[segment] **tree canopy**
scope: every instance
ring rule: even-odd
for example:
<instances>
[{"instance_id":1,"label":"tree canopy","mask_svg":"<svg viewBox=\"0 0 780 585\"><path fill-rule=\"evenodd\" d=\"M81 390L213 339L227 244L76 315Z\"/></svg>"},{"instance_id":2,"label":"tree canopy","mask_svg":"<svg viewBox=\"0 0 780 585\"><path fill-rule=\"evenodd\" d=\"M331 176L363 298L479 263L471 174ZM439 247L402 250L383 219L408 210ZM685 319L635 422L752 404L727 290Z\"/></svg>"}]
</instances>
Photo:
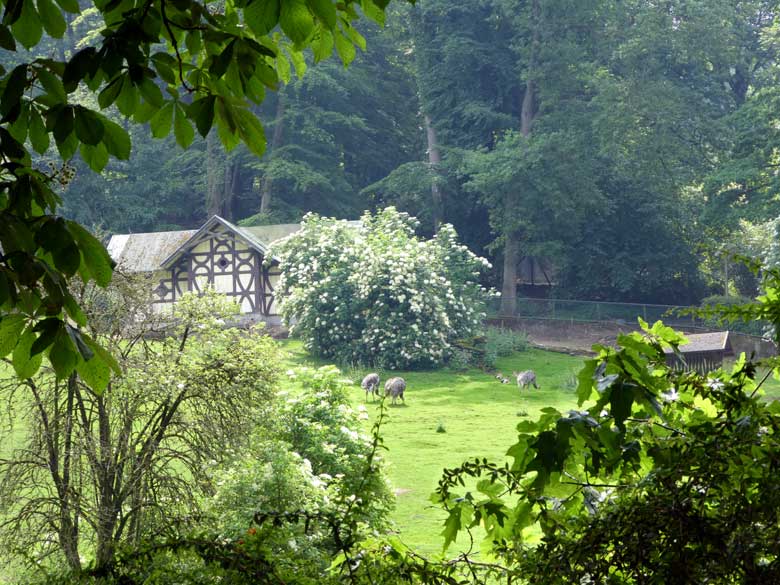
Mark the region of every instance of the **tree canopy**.
<instances>
[{"instance_id":1,"label":"tree canopy","mask_svg":"<svg viewBox=\"0 0 780 585\"><path fill-rule=\"evenodd\" d=\"M116 362L83 331L87 319L70 291L69 280L78 275L82 281L107 286L112 276L112 262L102 244L80 224L57 215L61 200L55 188L72 180L74 170L66 163L77 153L93 171L103 171L110 159L127 160L131 155L131 141L127 123L148 124L153 137L162 138L172 133L178 145L187 148L197 135L208 136L213 126L220 142L229 152L240 143L259 158L267 147L263 127L252 108L263 103L266 93L289 81L293 68L299 76L307 68L303 51L310 49L315 63L336 52L345 65L355 59L356 47L365 48L365 39L353 25L361 12L381 24L386 1L277 0L229 1L216 6L196 1L170 2L166 0L94 2L84 7L74 0L6 1L0 31L3 49L18 53L0 69L0 149L3 179L0 185L0 305L5 316L0 323L0 356L10 354L19 377L34 375L45 351L59 377L65 378L76 368L100 390L107 385L109 368L119 371ZM56 57L47 53L50 38L63 38L74 15L90 20L97 28ZM41 164L52 143L63 163Z\"/></svg>"},{"instance_id":2,"label":"tree canopy","mask_svg":"<svg viewBox=\"0 0 780 585\"><path fill-rule=\"evenodd\" d=\"M426 236L442 223L452 223L469 247L499 267L489 277L496 289L505 280L508 300L513 276L505 271L527 256L543 257L556 268L556 296L688 304L724 287L723 249L739 242L741 221L757 226L777 217L773 194L776 140L772 107L776 84L775 2L719 0L702 5L602 1L577 4L549 0L514 3L494 0L463 5L427 0L414 7L399 3L361 12L389 25L358 24L369 50L356 50L349 68L323 60L315 50L291 54L297 47L279 26L271 32L286 59L267 58L281 88L250 108L264 123L267 151L262 159L241 143L227 154L220 145L220 112L205 137L198 132L188 108L202 96L181 87L175 100L159 82L165 102L176 101L156 114L138 89L139 125L127 124L122 87L111 86L117 100L100 113L128 131L135 146L128 161L109 157L102 176L92 175L79 152L60 176L64 215L91 227L123 232L193 228L214 212L234 221L265 223L298 221L307 211L348 218L391 204L419 218ZM61 40L43 36L31 55L63 62L91 46L100 47L101 11L86 11L65 17L67 28ZM84 83L69 99L89 109L101 107ZM186 153L172 147L178 138L188 137L182 122L189 122L193 138ZM37 160L57 162L56 140L50 136L51 148ZM237 62L220 79L241 84ZM180 31L179 52L188 57L187 31ZM243 25L243 6L234 6L243 36L252 32ZM9 72L21 62L12 52L3 62ZM312 11L312 43L315 48L320 22ZM208 62L204 79L220 77ZM229 38L213 46L228 48Z\"/></svg>"}]
</instances>

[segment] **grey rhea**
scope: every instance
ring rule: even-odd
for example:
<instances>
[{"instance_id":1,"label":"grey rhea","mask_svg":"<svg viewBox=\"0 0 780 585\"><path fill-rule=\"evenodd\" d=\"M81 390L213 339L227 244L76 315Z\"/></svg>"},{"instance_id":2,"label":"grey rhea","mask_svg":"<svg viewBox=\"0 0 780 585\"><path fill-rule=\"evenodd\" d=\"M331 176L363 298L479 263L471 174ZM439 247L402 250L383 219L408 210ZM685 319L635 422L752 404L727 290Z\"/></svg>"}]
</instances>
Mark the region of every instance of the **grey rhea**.
<instances>
[{"instance_id":1,"label":"grey rhea","mask_svg":"<svg viewBox=\"0 0 780 585\"><path fill-rule=\"evenodd\" d=\"M395 404L397 398L400 398L405 404L404 393L406 387L406 383L404 379L399 377L394 377L387 380L385 384L385 395L390 396L392 400L392 404Z\"/></svg>"},{"instance_id":2,"label":"grey rhea","mask_svg":"<svg viewBox=\"0 0 780 585\"><path fill-rule=\"evenodd\" d=\"M535 372L532 370L526 370L528 371L517 372L513 372L513 374L516 378L518 387L522 389L527 389L532 383L535 389L540 388L537 384L537 378Z\"/></svg>"},{"instance_id":3,"label":"grey rhea","mask_svg":"<svg viewBox=\"0 0 780 585\"><path fill-rule=\"evenodd\" d=\"M379 394L380 376L376 373L370 373L364 377L361 383L361 387L365 390L366 396L366 400L370 394L373 398L373 396L378 396Z\"/></svg>"}]
</instances>

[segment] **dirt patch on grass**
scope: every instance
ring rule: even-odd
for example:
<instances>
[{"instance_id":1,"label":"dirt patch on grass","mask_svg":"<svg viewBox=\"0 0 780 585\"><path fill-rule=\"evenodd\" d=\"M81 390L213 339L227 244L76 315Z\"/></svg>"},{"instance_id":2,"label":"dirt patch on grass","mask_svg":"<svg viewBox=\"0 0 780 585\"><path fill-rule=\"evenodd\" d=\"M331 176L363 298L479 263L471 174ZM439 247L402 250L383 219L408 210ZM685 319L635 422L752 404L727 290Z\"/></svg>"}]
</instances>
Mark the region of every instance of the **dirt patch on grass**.
<instances>
[{"instance_id":1,"label":"dirt patch on grass","mask_svg":"<svg viewBox=\"0 0 780 585\"><path fill-rule=\"evenodd\" d=\"M493 325L524 331L533 345L542 349L578 356L585 356L594 355L592 348L593 344L614 345L617 335L637 328L626 324L608 323L523 319L493 319L488 322Z\"/></svg>"},{"instance_id":2,"label":"dirt patch on grass","mask_svg":"<svg viewBox=\"0 0 780 585\"><path fill-rule=\"evenodd\" d=\"M584 341L569 341L561 342L561 340L537 340L535 339L531 341L532 346L539 349L575 356L593 356L594 353L591 349L592 343Z\"/></svg>"},{"instance_id":3,"label":"dirt patch on grass","mask_svg":"<svg viewBox=\"0 0 780 585\"><path fill-rule=\"evenodd\" d=\"M533 346L542 349L575 356L592 356L596 354L592 349L593 345L597 344L602 345L615 345L616 336L594 333L589 335L565 336L556 337L542 336L529 334L529 340Z\"/></svg>"}]
</instances>

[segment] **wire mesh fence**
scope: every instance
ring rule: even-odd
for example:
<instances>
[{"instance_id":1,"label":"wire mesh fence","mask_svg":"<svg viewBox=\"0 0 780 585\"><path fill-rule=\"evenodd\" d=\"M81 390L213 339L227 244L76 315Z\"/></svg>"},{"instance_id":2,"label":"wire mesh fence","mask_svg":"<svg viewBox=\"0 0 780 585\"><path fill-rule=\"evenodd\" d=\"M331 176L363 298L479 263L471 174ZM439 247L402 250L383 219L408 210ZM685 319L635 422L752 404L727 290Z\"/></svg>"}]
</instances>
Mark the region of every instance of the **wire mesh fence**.
<instances>
[{"instance_id":1,"label":"wire mesh fence","mask_svg":"<svg viewBox=\"0 0 780 585\"><path fill-rule=\"evenodd\" d=\"M581 322L604 322L636 324L639 317L651 324L659 319L669 326L681 329L699 329L704 330L725 329L750 335L763 336L769 324L760 322L734 322L722 323L712 318L707 319L690 314L691 307L671 305L629 303L559 299L518 298L515 317L519 318ZM499 301L496 301L488 312L494 316L499 312Z\"/></svg>"}]
</instances>

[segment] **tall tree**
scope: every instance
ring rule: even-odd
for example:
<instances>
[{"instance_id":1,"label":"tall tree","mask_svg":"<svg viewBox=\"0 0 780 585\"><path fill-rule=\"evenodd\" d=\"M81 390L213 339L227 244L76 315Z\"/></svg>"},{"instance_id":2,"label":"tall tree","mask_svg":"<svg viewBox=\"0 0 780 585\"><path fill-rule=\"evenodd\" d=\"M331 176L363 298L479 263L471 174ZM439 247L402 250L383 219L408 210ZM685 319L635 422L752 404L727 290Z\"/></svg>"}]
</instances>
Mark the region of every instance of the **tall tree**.
<instances>
[{"instance_id":1,"label":"tall tree","mask_svg":"<svg viewBox=\"0 0 780 585\"><path fill-rule=\"evenodd\" d=\"M438 0L426 0L412 10L399 9L400 29L404 31L401 43L405 45L406 68L414 83L416 104L419 114L417 125L423 141L415 159L397 167L380 181L366 188L366 192L377 193L384 203L392 203L421 217L425 231L433 231L438 220L452 223L469 246L482 251L492 238L488 230L485 208L474 194L464 189L459 167L464 153L472 149L493 145L498 135L516 124L519 108L516 98L520 82L515 78L510 46L511 36L506 20L496 19L495 2L491 0L471 3L455 3Z\"/></svg>"},{"instance_id":2,"label":"tall tree","mask_svg":"<svg viewBox=\"0 0 780 585\"><path fill-rule=\"evenodd\" d=\"M517 270L520 240L521 235L512 218L516 216L520 198L524 195L518 191L523 191L524 187L521 183L505 190L503 215L505 224L501 226L504 247L500 314L512 316L516 313ZM530 11L530 45L528 49L528 60L525 75L525 85L520 113L520 136L529 141L538 109L537 85L542 18L539 0L531 0L528 10Z\"/></svg>"},{"instance_id":3,"label":"tall tree","mask_svg":"<svg viewBox=\"0 0 780 585\"><path fill-rule=\"evenodd\" d=\"M509 46L515 59L514 72L522 83L516 93L517 113L515 129L497 136L492 144L463 158L461 170L467 180L466 185L489 209L491 226L497 235L503 254L501 313L511 315L516 311L517 266L521 257L545 249L547 256L560 256L561 251L579 229L584 218L600 204L601 194L596 180L599 174L599 161L587 151L593 136L588 111L592 96L587 84L589 68L594 59L592 43L598 31L593 5L566 7L559 3L530 0L518 12L511 2L494 3L494 14L511 32Z\"/></svg>"},{"instance_id":4,"label":"tall tree","mask_svg":"<svg viewBox=\"0 0 780 585\"><path fill-rule=\"evenodd\" d=\"M367 41L372 51L358 54L348 70L336 64L324 63L307 72L305 76L291 80L276 101L269 100L263 110L266 118L274 120L270 156L249 164L259 196L259 217L247 221L273 221L299 219L306 210L344 217L356 217L367 207L361 189L388 173L392 168L409 160L419 141L414 135L415 112L407 107L412 94L411 82L399 61L400 50L390 31L373 27L366 30Z\"/></svg>"},{"instance_id":5,"label":"tall tree","mask_svg":"<svg viewBox=\"0 0 780 585\"><path fill-rule=\"evenodd\" d=\"M271 160L276 158L278 149L280 149L283 143L283 139L285 120L285 102L283 93L281 90L276 97L277 104L273 124L273 137L271 143L270 156ZM262 185L260 191L260 202L259 213L264 215L270 212L272 197L273 177L273 173L267 170L262 179Z\"/></svg>"},{"instance_id":6,"label":"tall tree","mask_svg":"<svg viewBox=\"0 0 780 585\"><path fill-rule=\"evenodd\" d=\"M221 142L229 150L241 143L259 157L266 147L263 127L247 104L262 104L266 89L275 90L291 65L303 62L303 50L311 46L318 61L329 56L335 48L344 63L349 63L366 40L351 24L359 18L356 7L381 22L387 2L365 0L334 3L330 0L227 1L216 9L197 0L172 3L154 0L137 5L129 1L89 4L106 24L101 32L67 60L30 59L2 72L0 103L0 152L4 179L0 185L0 314L2 318L2 356L12 351L20 378L36 373L45 350L59 376L69 376L78 365L99 363L108 368L108 355L97 355L77 330L87 322L68 287L68 279L79 272L82 278L106 287L112 276L111 260L98 241L77 223L57 216L60 200L51 186L63 174L58 170L48 173L34 167L31 152L46 154L52 139L63 161L71 159L77 151L93 171L103 171L111 157L126 161L132 145L126 129L95 109L95 104L80 100L80 93L97 98L97 106L103 110L115 105L122 115L138 123L149 123L155 138L173 133L180 146L191 145L196 129L204 138L215 125ZM24 0L6 3L0 33L2 48L14 52L18 43L28 49L39 47L44 33L62 39L68 27L62 12L82 13L78 2L61 0L56 4ZM282 34L270 34L279 25Z\"/></svg>"},{"instance_id":7,"label":"tall tree","mask_svg":"<svg viewBox=\"0 0 780 585\"><path fill-rule=\"evenodd\" d=\"M780 78L778 63L780 45L776 23L780 8L780 2L755 0L741 3L727 2L723 9L725 15L719 37L724 46L715 63L728 115L724 121L724 149L704 182L707 201L705 220L712 230L714 238L722 239L743 219L760 223L780 215L780 210L775 195L778 189L777 168L777 151L780 146L777 117L780 94L777 89Z\"/></svg>"}]
</instances>

